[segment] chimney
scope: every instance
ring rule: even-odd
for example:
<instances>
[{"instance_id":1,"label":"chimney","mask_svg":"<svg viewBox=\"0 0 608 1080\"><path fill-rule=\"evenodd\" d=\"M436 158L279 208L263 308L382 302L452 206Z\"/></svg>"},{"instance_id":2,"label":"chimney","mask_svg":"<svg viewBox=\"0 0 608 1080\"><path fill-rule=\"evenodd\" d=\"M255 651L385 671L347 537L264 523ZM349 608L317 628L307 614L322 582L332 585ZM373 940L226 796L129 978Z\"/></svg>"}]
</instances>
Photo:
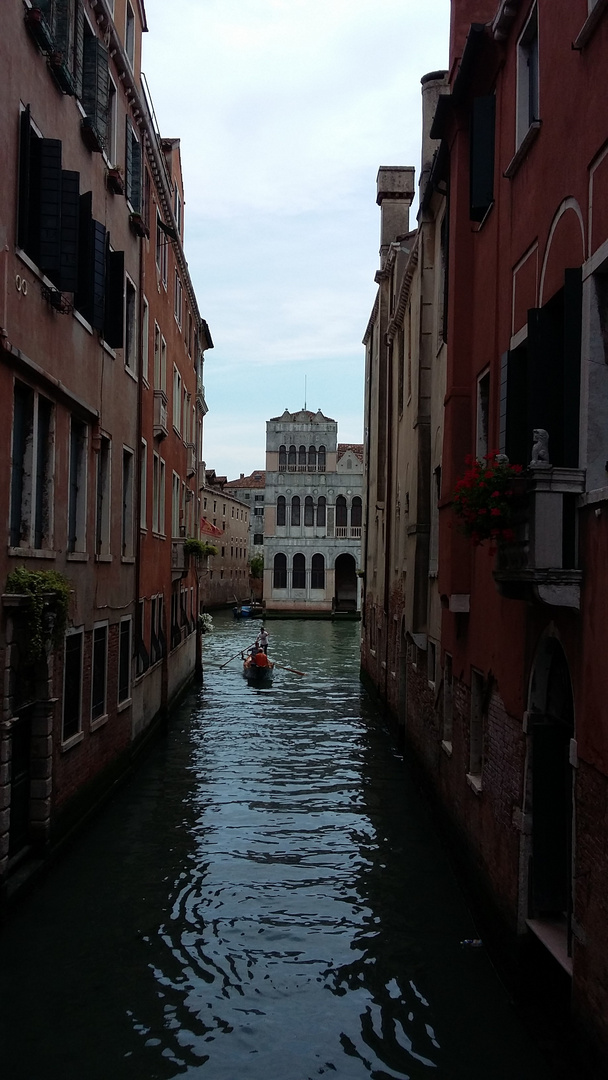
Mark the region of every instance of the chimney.
<instances>
[{"instance_id":1,"label":"chimney","mask_svg":"<svg viewBox=\"0 0 608 1080\"><path fill-rule=\"evenodd\" d=\"M414 195L414 167L384 166L379 169L377 177L377 203L381 208L381 234L380 247L381 269L383 269L390 244L396 240L398 236L403 236L409 232L409 211Z\"/></svg>"},{"instance_id":2,"label":"chimney","mask_svg":"<svg viewBox=\"0 0 608 1080\"><path fill-rule=\"evenodd\" d=\"M448 91L448 71L441 70L429 73L421 79L422 93L422 141L421 168L419 182L420 202L424 193L431 170L434 155L438 142L430 138L430 133L440 93Z\"/></svg>"},{"instance_id":3,"label":"chimney","mask_svg":"<svg viewBox=\"0 0 608 1080\"><path fill-rule=\"evenodd\" d=\"M244 474L242 471L240 474L240 480L243 480L244 478Z\"/></svg>"}]
</instances>

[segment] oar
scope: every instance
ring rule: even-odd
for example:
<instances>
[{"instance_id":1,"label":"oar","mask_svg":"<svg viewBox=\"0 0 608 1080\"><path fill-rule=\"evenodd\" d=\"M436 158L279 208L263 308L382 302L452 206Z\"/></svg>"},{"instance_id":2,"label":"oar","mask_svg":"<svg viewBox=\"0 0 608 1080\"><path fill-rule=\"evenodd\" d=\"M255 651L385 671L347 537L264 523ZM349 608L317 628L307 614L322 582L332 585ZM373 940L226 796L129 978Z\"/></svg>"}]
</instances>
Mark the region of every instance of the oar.
<instances>
[{"instance_id":1,"label":"oar","mask_svg":"<svg viewBox=\"0 0 608 1080\"><path fill-rule=\"evenodd\" d=\"M301 676L305 676L303 675L307 674L296 669L274 662L274 666L281 669L297 674Z\"/></svg>"},{"instance_id":2,"label":"oar","mask_svg":"<svg viewBox=\"0 0 608 1080\"><path fill-rule=\"evenodd\" d=\"M224 667L237 657L243 653L244 649L240 649L236 654L227 661L224 663L220 665L220 669ZM245 648L252 648L255 643L254 641L251 646Z\"/></svg>"}]
</instances>

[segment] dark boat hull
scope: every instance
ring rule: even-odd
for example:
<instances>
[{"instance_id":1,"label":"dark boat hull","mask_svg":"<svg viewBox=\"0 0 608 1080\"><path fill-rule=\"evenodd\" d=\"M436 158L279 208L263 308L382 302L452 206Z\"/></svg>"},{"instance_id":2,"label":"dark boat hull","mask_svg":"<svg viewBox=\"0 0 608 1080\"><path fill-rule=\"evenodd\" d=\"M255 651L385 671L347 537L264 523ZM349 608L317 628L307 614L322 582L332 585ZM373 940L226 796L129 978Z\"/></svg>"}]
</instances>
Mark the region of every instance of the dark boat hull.
<instances>
[{"instance_id":1,"label":"dark boat hull","mask_svg":"<svg viewBox=\"0 0 608 1080\"><path fill-rule=\"evenodd\" d=\"M265 667L258 667L245 662L243 665L243 675L248 682L252 685L268 685L272 683L273 677L273 666Z\"/></svg>"}]
</instances>

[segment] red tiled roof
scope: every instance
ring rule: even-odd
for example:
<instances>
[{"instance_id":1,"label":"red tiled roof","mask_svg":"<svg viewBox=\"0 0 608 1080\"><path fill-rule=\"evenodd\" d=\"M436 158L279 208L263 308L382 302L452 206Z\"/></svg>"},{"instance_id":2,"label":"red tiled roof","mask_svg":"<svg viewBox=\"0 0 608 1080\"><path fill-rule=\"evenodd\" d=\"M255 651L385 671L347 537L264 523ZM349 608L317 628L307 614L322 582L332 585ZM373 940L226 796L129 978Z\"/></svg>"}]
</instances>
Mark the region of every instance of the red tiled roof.
<instances>
[{"instance_id":1,"label":"red tiled roof","mask_svg":"<svg viewBox=\"0 0 608 1080\"><path fill-rule=\"evenodd\" d=\"M261 489L265 488L266 480L266 474L265 470L256 470L248 476L241 476L238 480L228 481L226 485L227 489L253 489L257 488Z\"/></svg>"},{"instance_id":2,"label":"red tiled roof","mask_svg":"<svg viewBox=\"0 0 608 1080\"><path fill-rule=\"evenodd\" d=\"M362 464L364 460L364 444L349 444L339 443L337 447L337 456L339 460L346 452L351 451L358 459Z\"/></svg>"}]
</instances>

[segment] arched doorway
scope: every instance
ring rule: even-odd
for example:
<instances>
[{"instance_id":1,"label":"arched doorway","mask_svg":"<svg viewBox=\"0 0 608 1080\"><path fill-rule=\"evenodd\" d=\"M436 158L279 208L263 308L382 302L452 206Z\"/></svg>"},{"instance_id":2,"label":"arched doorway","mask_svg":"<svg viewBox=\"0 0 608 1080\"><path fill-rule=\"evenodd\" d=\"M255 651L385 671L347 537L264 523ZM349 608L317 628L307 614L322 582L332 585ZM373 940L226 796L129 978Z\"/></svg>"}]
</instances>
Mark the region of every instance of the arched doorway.
<instances>
[{"instance_id":1,"label":"arched doorway","mask_svg":"<svg viewBox=\"0 0 608 1080\"><path fill-rule=\"evenodd\" d=\"M354 557L347 553L337 556L335 567L335 588L334 611L357 611L357 588L356 565Z\"/></svg>"},{"instance_id":2,"label":"arched doorway","mask_svg":"<svg viewBox=\"0 0 608 1080\"><path fill-rule=\"evenodd\" d=\"M542 643L535 662L530 689L529 732L531 739L528 770L529 808L531 819L530 886L528 900L529 915L535 919L570 919L572 902L573 771L570 761L570 746L574 733L574 707L570 675L564 650L556 637L547 637Z\"/></svg>"}]
</instances>

